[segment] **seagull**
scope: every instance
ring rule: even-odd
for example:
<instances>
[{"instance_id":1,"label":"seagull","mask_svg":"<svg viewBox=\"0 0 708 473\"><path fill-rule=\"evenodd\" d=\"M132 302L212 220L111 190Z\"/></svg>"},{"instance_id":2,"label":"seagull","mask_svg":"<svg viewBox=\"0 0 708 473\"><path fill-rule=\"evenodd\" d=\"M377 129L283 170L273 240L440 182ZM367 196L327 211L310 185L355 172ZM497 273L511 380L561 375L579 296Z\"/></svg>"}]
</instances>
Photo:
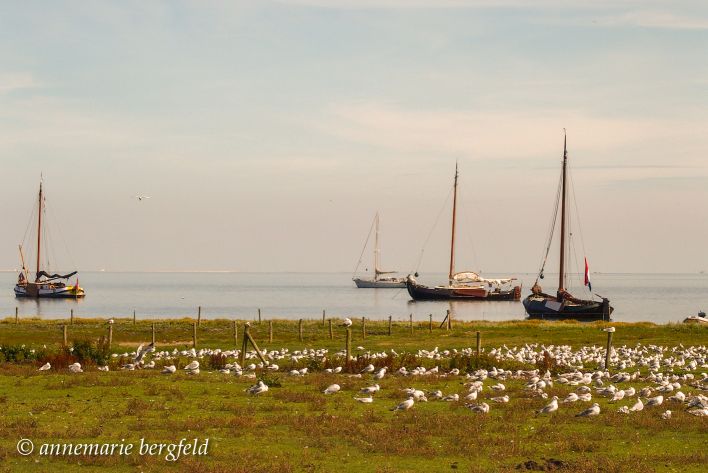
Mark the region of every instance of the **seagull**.
<instances>
[{"instance_id":1,"label":"seagull","mask_svg":"<svg viewBox=\"0 0 708 473\"><path fill-rule=\"evenodd\" d=\"M103 365L105 366L100 366L99 365L98 370L104 372L108 372L109 370L109 366L107 365Z\"/></svg>"},{"instance_id":2,"label":"seagull","mask_svg":"<svg viewBox=\"0 0 708 473\"><path fill-rule=\"evenodd\" d=\"M161 373L166 374L172 374L176 372L176 368L175 365L171 365L169 366L165 366L161 372Z\"/></svg>"},{"instance_id":3,"label":"seagull","mask_svg":"<svg viewBox=\"0 0 708 473\"><path fill-rule=\"evenodd\" d=\"M332 384L323 391L324 394L333 394L337 392L341 389L339 385L337 384Z\"/></svg>"},{"instance_id":4,"label":"seagull","mask_svg":"<svg viewBox=\"0 0 708 473\"><path fill-rule=\"evenodd\" d=\"M701 408L697 409L689 410L687 412L692 415L700 417L704 417L708 416L708 408Z\"/></svg>"},{"instance_id":5,"label":"seagull","mask_svg":"<svg viewBox=\"0 0 708 473\"><path fill-rule=\"evenodd\" d=\"M257 383L246 390L249 394L256 395L265 392L267 392L269 388L268 387L262 380L259 380L258 383Z\"/></svg>"},{"instance_id":6,"label":"seagull","mask_svg":"<svg viewBox=\"0 0 708 473\"><path fill-rule=\"evenodd\" d=\"M375 369L374 365L372 364L370 364L364 368L361 372L362 373L372 373Z\"/></svg>"},{"instance_id":7,"label":"seagull","mask_svg":"<svg viewBox=\"0 0 708 473\"><path fill-rule=\"evenodd\" d=\"M367 397L354 397L355 400L361 403L373 403L373 397L369 396Z\"/></svg>"},{"instance_id":8,"label":"seagull","mask_svg":"<svg viewBox=\"0 0 708 473\"><path fill-rule=\"evenodd\" d=\"M644 406L643 401L642 403L641 399L638 399L636 403L634 404L630 410L630 411L635 412L637 412L643 410Z\"/></svg>"},{"instance_id":9,"label":"seagull","mask_svg":"<svg viewBox=\"0 0 708 473\"><path fill-rule=\"evenodd\" d=\"M150 197L152 196L143 195L137 195L133 197L140 201L141 201L152 198Z\"/></svg>"},{"instance_id":10,"label":"seagull","mask_svg":"<svg viewBox=\"0 0 708 473\"><path fill-rule=\"evenodd\" d=\"M340 326L347 327L347 328L352 326L353 322L349 318L345 318Z\"/></svg>"},{"instance_id":11,"label":"seagull","mask_svg":"<svg viewBox=\"0 0 708 473\"><path fill-rule=\"evenodd\" d=\"M630 411L628 407L627 406L623 406L619 408L617 412L619 413L628 414Z\"/></svg>"},{"instance_id":12,"label":"seagull","mask_svg":"<svg viewBox=\"0 0 708 473\"><path fill-rule=\"evenodd\" d=\"M659 395L653 398L649 398L648 397L646 406L648 407L661 405L663 402L663 395Z\"/></svg>"},{"instance_id":13,"label":"seagull","mask_svg":"<svg viewBox=\"0 0 708 473\"><path fill-rule=\"evenodd\" d=\"M48 362L43 365L43 366L38 369L38 371L46 371L51 369L51 366L49 362Z\"/></svg>"},{"instance_id":14,"label":"seagull","mask_svg":"<svg viewBox=\"0 0 708 473\"><path fill-rule=\"evenodd\" d=\"M140 345L136 351L136 356L135 354L134 361L135 363L139 363L142 359L145 354L156 351L155 350L155 348L154 343L150 343L147 347L143 348L143 344Z\"/></svg>"},{"instance_id":15,"label":"seagull","mask_svg":"<svg viewBox=\"0 0 708 473\"><path fill-rule=\"evenodd\" d=\"M363 388L359 391L363 394L367 394L371 395L380 390L380 386L377 384L373 385L375 386L371 386Z\"/></svg>"},{"instance_id":16,"label":"seagull","mask_svg":"<svg viewBox=\"0 0 708 473\"><path fill-rule=\"evenodd\" d=\"M509 397L508 395L503 395L505 396L491 398L492 401L503 403L508 403L510 398Z\"/></svg>"},{"instance_id":17,"label":"seagull","mask_svg":"<svg viewBox=\"0 0 708 473\"><path fill-rule=\"evenodd\" d=\"M490 406L486 403L480 403L482 404L474 405L469 405L465 406L468 407L471 411L481 413L488 413L490 409Z\"/></svg>"},{"instance_id":18,"label":"seagull","mask_svg":"<svg viewBox=\"0 0 708 473\"><path fill-rule=\"evenodd\" d=\"M505 385L501 383L498 383L498 384L491 386L491 389L495 391L500 392L505 390Z\"/></svg>"},{"instance_id":19,"label":"seagull","mask_svg":"<svg viewBox=\"0 0 708 473\"><path fill-rule=\"evenodd\" d=\"M395 407L391 409L391 411L395 411L408 410L414 405L414 400L411 398L402 402Z\"/></svg>"},{"instance_id":20,"label":"seagull","mask_svg":"<svg viewBox=\"0 0 708 473\"><path fill-rule=\"evenodd\" d=\"M200 365L198 361L196 360L194 360L184 367L184 371L185 370L189 371L198 370Z\"/></svg>"},{"instance_id":21,"label":"seagull","mask_svg":"<svg viewBox=\"0 0 708 473\"><path fill-rule=\"evenodd\" d=\"M82 368L80 364L81 363L76 362L71 365L69 365L68 369L73 373L79 373L83 372Z\"/></svg>"},{"instance_id":22,"label":"seagull","mask_svg":"<svg viewBox=\"0 0 708 473\"><path fill-rule=\"evenodd\" d=\"M387 368L386 367L382 367L377 373L373 375L374 379L379 380L381 379L385 376Z\"/></svg>"},{"instance_id":23,"label":"seagull","mask_svg":"<svg viewBox=\"0 0 708 473\"><path fill-rule=\"evenodd\" d=\"M667 420L671 419L672 412L670 411L672 410L666 410L661 416L661 417L663 420Z\"/></svg>"},{"instance_id":24,"label":"seagull","mask_svg":"<svg viewBox=\"0 0 708 473\"><path fill-rule=\"evenodd\" d=\"M600 408L598 403L594 403L591 407L577 414L576 413L576 417L585 417L596 416L600 414Z\"/></svg>"},{"instance_id":25,"label":"seagull","mask_svg":"<svg viewBox=\"0 0 708 473\"><path fill-rule=\"evenodd\" d=\"M110 325L114 324L114 319L112 318L110 319L106 322Z\"/></svg>"},{"instance_id":26,"label":"seagull","mask_svg":"<svg viewBox=\"0 0 708 473\"><path fill-rule=\"evenodd\" d=\"M557 410L558 410L558 396L553 396L552 401L542 409L538 411L538 414L545 414L553 412Z\"/></svg>"},{"instance_id":27,"label":"seagull","mask_svg":"<svg viewBox=\"0 0 708 473\"><path fill-rule=\"evenodd\" d=\"M448 395L443 398L442 400L444 401L451 402L455 402L459 401L459 395L455 393L455 394Z\"/></svg>"},{"instance_id":28,"label":"seagull","mask_svg":"<svg viewBox=\"0 0 708 473\"><path fill-rule=\"evenodd\" d=\"M579 400L579 396L575 393L572 392L568 394L568 396L561 402L566 403L570 403L575 402Z\"/></svg>"}]
</instances>

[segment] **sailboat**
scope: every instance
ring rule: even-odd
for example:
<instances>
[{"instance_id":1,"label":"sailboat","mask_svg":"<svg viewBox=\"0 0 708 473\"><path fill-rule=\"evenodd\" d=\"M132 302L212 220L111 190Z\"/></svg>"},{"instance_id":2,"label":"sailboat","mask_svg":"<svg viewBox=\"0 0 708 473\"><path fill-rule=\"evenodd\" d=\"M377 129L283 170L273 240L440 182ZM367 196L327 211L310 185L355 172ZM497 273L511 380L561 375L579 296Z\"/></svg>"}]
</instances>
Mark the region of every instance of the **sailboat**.
<instances>
[{"instance_id":1,"label":"sailboat","mask_svg":"<svg viewBox=\"0 0 708 473\"><path fill-rule=\"evenodd\" d=\"M409 275L406 279L406 287L412 299L417 300L450 300L509 301L519 300L521 295L521 287L512 283L517 278L487 279L472 271L455 272L455 246L457 206L458 168L456 164L453 188L453 201L450 257L448 279L448 284L432 287L426 286L417 282L414 276Z\"/></svg>"},{"instance_id":2,"label":"sailboat","mask_svg":"<svg viewBox=\"0 0 708 473\"><path fill-rule=\"evenodd\" d=\"M567 137L564 136L564 147L561 178L558 195L555 206L555 210L545 252L545 256L535 283L531 290L533 292L523 302L526 311L531 318L572 319L591 320L609 320L613 310L608 299L597 295L601 300L585 300L574 297L567 290L566 257L567 246L566 237L568 225L566 212L567 190L567 163L568 159L567 150ZM553 234L558 211L558 199L560 199L561 220L560 225L560 259L558 289L555 296L544 293L538 281L543 278L543 271L553 238ZM587 260L585 258L585 284L591 290Z\"/></svg>"},{"instance_id":3,"label":"sailboat","mask_svg":"<svg viewBox=\"0 0 708 473\"><path fill-rule=\"evenodd\" d=\"M18 281L14 289L15 297L42 298L81 298L85 296L85 290L79 286L78 279L75 285L68 285L60 280L67 280L78 273L75 271L64 275L56 273L51 274L41 269L42 239L43 234L42 217L44 210L44 197L43 193L42 182L40 181L38 204L37 239L36 268L34 281L29 280L30 275L25 263L24 253L22 245L19 245L20 256L22 265L22 270L18 277Z\"/></svg>"},{"instance_id":4,"label":"sailboat","mask_svg":"<svg viewBox=\"0 0 708 473\"><path fill-rule=\"evenodd\" d=\"M358 288L402 288L406 287L406 282L405 278L395 277L382 277L383 275L396 273L396 271L382 271L379 266L380 260L379 237L379 223L380 225L379 213L377 212L374 219L375 233L374 258L374 278L352 278ZM362 251L362 256L371 233L371 229Z\"/></svg>"}]
</instances>

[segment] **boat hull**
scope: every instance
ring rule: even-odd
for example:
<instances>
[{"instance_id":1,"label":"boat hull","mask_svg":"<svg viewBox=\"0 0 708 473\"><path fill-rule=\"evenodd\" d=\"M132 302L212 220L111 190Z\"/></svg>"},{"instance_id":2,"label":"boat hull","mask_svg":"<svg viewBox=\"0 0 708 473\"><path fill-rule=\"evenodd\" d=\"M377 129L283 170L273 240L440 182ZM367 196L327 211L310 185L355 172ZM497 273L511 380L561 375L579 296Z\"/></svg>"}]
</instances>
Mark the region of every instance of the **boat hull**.
<instances>
[{"instance_id":1,"label":"boat hull","mask_svg":"<svg viewBox=\"0 0 708 473\"><path fill-rule=\"evenodd\" d=\"M353 280L358 288L405 288L406 284L405 280L396 278L378 280L366 279L354 278Z\"/></svg>"},{"instance_id":2,"label":"boat hull","mask_svg":"<svg viewBox=\"0 0 708 473\"><path fill-rule=\"evenodd\" d=\"M559 320L563 319L586 320L609 320L614 308L609 304L609 300L605 299L601 302L593 301L580 301L576 303L559 303L555 298L549 297L541 297L530 295L522 301L529 318Z\"/></svg>"},{"instance_id":3,"label":"boat hull","mask_svg":"<svg viewBox=\"0 0 708 473\"><path fill-rule=\"evenodd\" d=\"M516 301L520 299L521 288L516 286L508 290L503 290L489 291L482 287L457 287L445 286L431 287L419 284L414 281L409 279L405 284L411 298L415 300L457 300L480 301Z\"/></svg>"},{"instance_id":4,"label":"boat hull","mask_svg":"<svg viewBox=\"0 0 708 473\"><path fill-rule=\"evenodd\" d=\"M85 297L85 293L84 289L76 286L61 286L46 284L19 284L14 287L15 297L22 298L81 298Z\"/></svg>"}]
</instances>

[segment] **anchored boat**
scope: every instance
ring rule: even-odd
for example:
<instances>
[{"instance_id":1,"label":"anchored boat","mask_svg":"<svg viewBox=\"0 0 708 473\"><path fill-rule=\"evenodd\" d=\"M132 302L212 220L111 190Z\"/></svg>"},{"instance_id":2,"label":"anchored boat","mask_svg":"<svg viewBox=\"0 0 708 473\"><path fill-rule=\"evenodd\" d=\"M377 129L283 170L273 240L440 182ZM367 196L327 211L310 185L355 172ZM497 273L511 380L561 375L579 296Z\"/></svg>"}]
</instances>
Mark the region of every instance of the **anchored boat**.
<instances>
[{"instance_id":1,"label":"anchored boat","mask_svg":"<svg viewBox=\"0 0 708 473\"><path fill-rule=\"evenodd\" d=\"M513 284L516 278L487 279L474 272L468 271L455 273L455 245L457 204L458 168L456 164L453 188L453 199L451 243L448 284L431 287L418 283L414 276L409 275L406 279L406 287L412 299L417 300L463 300L482 301L519 300L521 295L521 287Z\"/></svg>"},{"instance_id":2,"label":"anchored boat","mask_svg":"<svg viewBox=\"0 0 708 473\"><path fill-rule=\"evenodd\" d=\"M568 159L567 148L567 138L564 136L564 148L561 177L558 190L552 222L543 260L540 270L532 289L532 294L522 301L527 313L531 318L597 320L609 320L614 309L607 298L595 294L600 300L576 298L567 291L568 281L566 270L566 260L568 228L566 205L567 201L567 177L568 173L567 166ZM539 284L539 279L544 279L544 269L553 238L559 207L561 219L560 226L560 247L559 280L556 295L545 294ZM584 285L591 291L590 274L586 257Z\"/></svg>"},{"instance_id":3,"label":"anchored boat","mask_svg":"<svg viewBox=\"0 0 708 473\"><path fill-rule=\"evenodd\" d=\"M79 286L78 279L74 285L68 285L61 280L67 280L77 274L77 270L67 274L50 273L41 269L41 263L43 232L42 217L45 209L42 182L40 181L38 204L36 267L34 281L29 280L30 273L26 266L22 244L19 249L22 266L22 270L19 275L14 291L16 297L41 298L81 298L85 296L85 290Z\"/></svg>"},{"instance_id":4,"label":"anchored boat","mask_svg":"<svg viewBox=\"0 0 708 473\"><path fill-rule=\"evenodd\" d=\"M395 274L397 271L384 271L379 268L380 259L379 238L379 227L380 221L378 211L374 219L373 225L375 229L374 260L374 274L373 278L362 278L354 277L352 278L358 288L402 288L406 287L406 282L405 278L397 277L381 277L386 274ZM362 251L362 257L365 250L371 234L371 228ZM358 263L361 264L361 256ZM355 273L359 266L358 264Z\"/></svg>"}]
</instances>

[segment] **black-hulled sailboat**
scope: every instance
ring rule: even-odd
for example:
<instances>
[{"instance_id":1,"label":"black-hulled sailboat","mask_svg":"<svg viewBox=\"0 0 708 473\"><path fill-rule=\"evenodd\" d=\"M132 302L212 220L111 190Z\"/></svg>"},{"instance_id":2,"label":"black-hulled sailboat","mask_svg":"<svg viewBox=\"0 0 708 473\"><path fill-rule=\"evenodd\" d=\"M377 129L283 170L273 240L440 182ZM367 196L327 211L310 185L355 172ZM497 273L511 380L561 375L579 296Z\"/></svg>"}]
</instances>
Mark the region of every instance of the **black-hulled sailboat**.
<instances>
[{"instance_id":1,"label":"black-hulled sailboat","mask_svg":"<svg viewBox=\"0 0 708 473\"><path fill-rule=\"evenodd\" d=\"M455 273L455 244L457 203L458 169L456 165L453 189L453 200L450 256L448 280L448 284L432 287L419 284L414 277L410 275L406 278L406 287L412 299L417 300L460 300L483 301L510 301L519 300L521 295L521 287L512 285L517 278L487 279L474 272L470 271Z\"/></svg>"},{"instance_id":2,"label":"black-hulled sailboat","mask_svg":"<svg viewBox=\"0 0 708 473\"><path fill-rule=\"evenodd\" d=\"M43 233L42 217L44 212L44 197L43 193L42 182L40 181L38 204L37 237L36 267L34 281L30 281L29 276L29 271L26 265L22 245L19 245L20 256L22 265L22 270L19 275L14 291L16 297L39 298L81 298L85 296L85 290L79 286L78 280L74 285L68 285L61 281L66 280L77 274L77 270L67 274L52 274L41 269L41 261Z\"/></svg>"},{"instance_id":3,"label":"black-hulled sailboat","mask_svg":"<svg viewBox=\"0 0 708 473\"><path fill-rule=\"evenodd\" d=\"M610 305L610 301L606 298L599 296L600 300L587 300L574 297L567 291L566 254L567 249L566 236L568 232L566 204L567 198L567 178L568 174L567 163L568 159L567 148L567 138L564 136L564 147L561 178L555 206L555 210L542 264L539 273L532 289L532 294L522 301L529 318L596 320L609 320L614 309ZM538 281L544 277L543 272L552 241L558 213L559 201L561 218L560 227L560 260L558 288L555 296L544 293ZM587 260L585 258L585 285L591 290Z\"/></svg>"}]
</instances>

